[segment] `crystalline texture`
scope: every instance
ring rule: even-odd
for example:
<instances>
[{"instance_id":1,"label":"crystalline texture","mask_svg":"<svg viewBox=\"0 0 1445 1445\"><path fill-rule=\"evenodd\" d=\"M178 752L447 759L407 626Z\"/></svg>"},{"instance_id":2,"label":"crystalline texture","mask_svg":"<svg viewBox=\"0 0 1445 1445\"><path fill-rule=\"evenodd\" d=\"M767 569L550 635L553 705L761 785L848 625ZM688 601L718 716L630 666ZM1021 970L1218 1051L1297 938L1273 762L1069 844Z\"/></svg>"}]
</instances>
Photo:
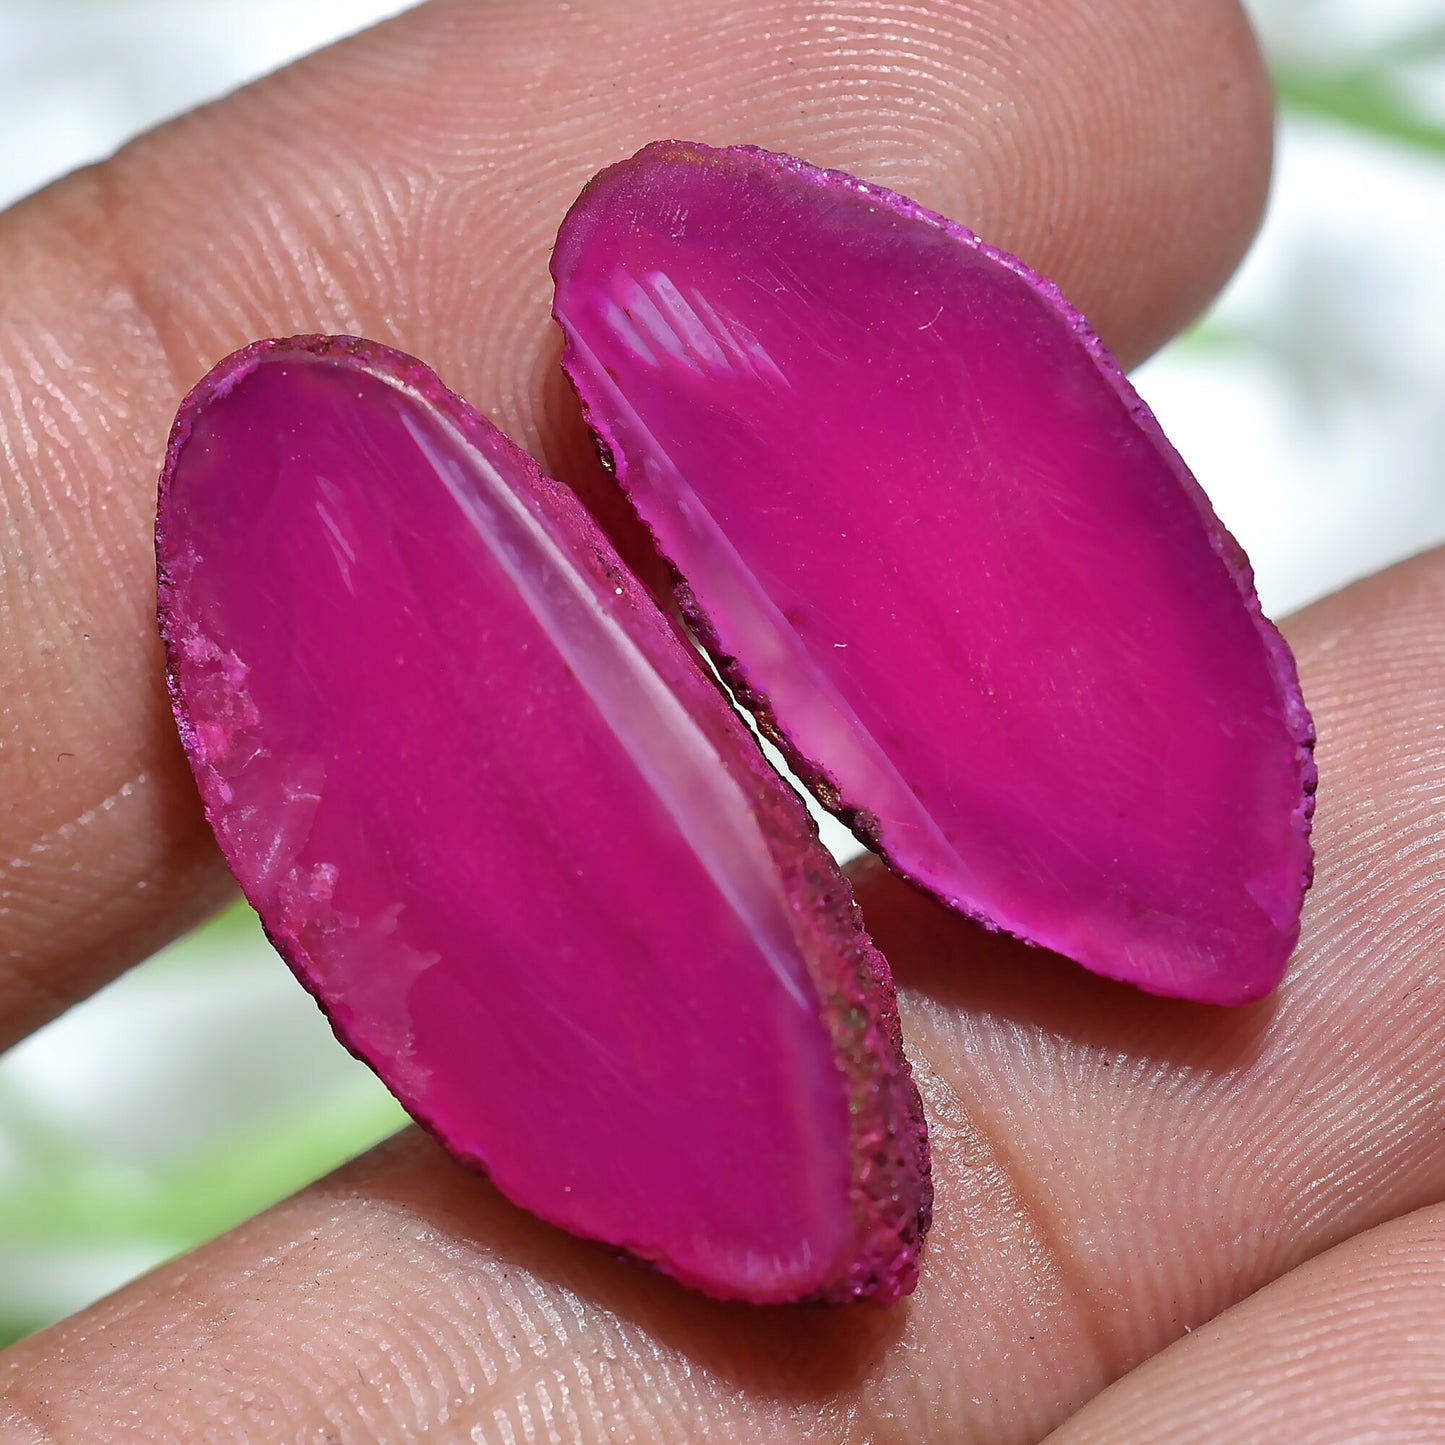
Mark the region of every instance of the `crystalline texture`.
<instances>
[{"instance_id":1,"label":"crystalline texture","mask_svg":"<svg viewBox=\"0 0 1445 1445\"><path fill-rule=\"evenodd\" d=\"M623 1247L704 1291L757 1301L894 1296L911 1288L930 1195L920 1108L901 1050L888 971L859 928L847 885L711 680L574 500L415 361L367 342L303 338L254 346L222 363L185 402L172 435L157 524L161 617L176 715L207 810L228 861L280 951L327 1011L339 1036L456 1155L483 1168L512 1200L575 1232Z\"/></svg>"},{"instance_id":2,"label":"crystalline texture","mask_svg":"<svg viewBox=\"0 0 1445 1445\"><path fill-rule=\"evenodd\" d=\"M1311 869L1312 729L1287 647L1259 610L1247 561L1111 358L1054 286L960 228L881 188L763 151L666 142L601 173L563 223L552 264L568 374L622 485L679 575L679 602L725 674L808 783L904 873L962 911L1146 989L1216 1002L1242 1002L1274 987L1292 950Z\"/></svg>"}]
</instances>

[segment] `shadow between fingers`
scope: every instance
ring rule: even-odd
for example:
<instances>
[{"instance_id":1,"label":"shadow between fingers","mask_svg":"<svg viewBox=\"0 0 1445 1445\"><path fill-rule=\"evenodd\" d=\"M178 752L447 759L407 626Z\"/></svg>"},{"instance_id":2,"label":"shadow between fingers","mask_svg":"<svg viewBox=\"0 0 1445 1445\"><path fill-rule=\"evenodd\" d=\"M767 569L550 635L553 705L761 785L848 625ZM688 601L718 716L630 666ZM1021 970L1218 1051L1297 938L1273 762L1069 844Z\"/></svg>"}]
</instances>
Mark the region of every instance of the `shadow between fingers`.
<instances>
[{"instance_id":1,"label":"shadow between fingers","mask_svg":"<svg viewBox=\"0 0 1445 1445\"><path fill-rule=\"evenodd\" d=\"M667 567L660 557L648 531L612 474L610 454L603 459L603 447L590 431L577 398L561 367L562 339L556 332L544 349L538 388L542 435L541 462L545 471L576 493L626 563L659 599L671 600L671 583Z\"/></svg>"},{"instance_id":2,"label":"shadow between fingers","mask_svg":"<svg viewBox=\"0 0 1445 1445\"><path fill-rule=\"evenodd\" d=\"M885 1309L866 1305L757 1305L710 1299L608 1246L576 1238L512 1205L485 1177L458 1164L430 1137L412 1128L368 1156L365 1177L353 1187L371 1202L398 1207L483 1258L485 1275L514 1273L542 1285L564 1323L555 1335L558 1348L610 1353L615 1332L644 1337L682 1357L735 1392L786 1405L817 1406L846 1393L869 1377L906 1327L910 1300ZM455 1251L448 1250L441 1258L451 1269ZM348 1183L346 1170L333 1181L338 1188ZM488 1280L479 1272L479 1292Z\"/></svg>"},{"instance_id":3,"label":"shadow between fingers","mask_svg":"<svg viewBox=\"0 0 1445 1445\"><path fill-rule=\"evenodd\" d=\"M955 913L893 873L875 856L854 863L849 873L869 932L891 965L900 993L918 995L934 1004L974 1016L989 1016L1046 1033L1083 1047L1213 1073L1242 1072L1260 1056L1279 1006L1276 995L1240 1007L1224 1007L1147 994L1134 986L1092 974L1065 957L989 930Z\"/></svg>"}]
</instances>

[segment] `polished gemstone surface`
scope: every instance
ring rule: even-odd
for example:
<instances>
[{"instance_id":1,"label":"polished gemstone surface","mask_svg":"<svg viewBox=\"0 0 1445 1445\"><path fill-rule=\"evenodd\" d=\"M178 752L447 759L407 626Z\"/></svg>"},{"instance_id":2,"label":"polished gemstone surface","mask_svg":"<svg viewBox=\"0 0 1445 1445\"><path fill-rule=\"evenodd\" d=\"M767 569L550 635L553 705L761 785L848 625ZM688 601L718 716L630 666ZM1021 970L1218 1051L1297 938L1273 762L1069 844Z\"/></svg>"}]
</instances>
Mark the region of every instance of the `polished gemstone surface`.
<instances>
[{"instance_id":1,"label":"polished gemstone surface","mask_svg":"<svg viewBox=\"0 0 1445 1445\"><path fill-rule=\"evenodd\" d=\"M678 573L681 605L725 675L813 788L903 873L965 913L1151 991L1234 1004L1270 991L1290 957L1311 869L1312 731L1288 648L1258 608L1246 559L1111 358L1053 285L956 226L877 186L754 149L661 142L597 176L566 218L552 259L566 370L621 484Z\"/></svg>"}]
</instances>

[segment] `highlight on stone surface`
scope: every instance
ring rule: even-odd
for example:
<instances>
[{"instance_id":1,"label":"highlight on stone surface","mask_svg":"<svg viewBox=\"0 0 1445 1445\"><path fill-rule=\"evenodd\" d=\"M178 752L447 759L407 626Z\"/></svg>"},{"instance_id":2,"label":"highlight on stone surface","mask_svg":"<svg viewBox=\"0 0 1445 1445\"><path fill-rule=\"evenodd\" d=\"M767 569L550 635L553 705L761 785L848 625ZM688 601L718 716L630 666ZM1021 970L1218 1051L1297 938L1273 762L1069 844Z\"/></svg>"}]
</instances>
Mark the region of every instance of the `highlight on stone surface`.
<instances>
[{"instance_id":1,"label":"highlight on stone surface","mask_svg":"<svg viewBox=\"0 0 1445 1445\"><path fill-rule=\"evenodd\" d=\"M712 679L574 499L418 362L368 341L315 337L257 343L222 362L185 400L172 433L157 513L159 610L176 718L209 818L229 864L283 956L327 1012L339 1037L458 1158L482 1168L511 1200L570 1231L620 1247L710 1294L754 1301L893 1299L912 1288L931 1195L920 1101L902 1053L890 975L862 929L848 888L794 795L772 770Z\"/></svg>"},{"instance_id":2,"label":"highlight on stone surface","mask_svg":"<svg viewBox=\"0 0 1445 1445\"><path fill-rule=\"evenodd\" d=\"M594 177L563 222L552 261L566 370L602 451L677 576L679 605L726 678L806 783L902 873L966 914L1148 990L1211 1002L1242 1003L1275 987L1294 946L1312 865L1313 731L1288 647L1260 610L1247 560L1110 356L1055 286L958 226L881 187L756 149L661 141Z\"/></svg>"}]
</instances>

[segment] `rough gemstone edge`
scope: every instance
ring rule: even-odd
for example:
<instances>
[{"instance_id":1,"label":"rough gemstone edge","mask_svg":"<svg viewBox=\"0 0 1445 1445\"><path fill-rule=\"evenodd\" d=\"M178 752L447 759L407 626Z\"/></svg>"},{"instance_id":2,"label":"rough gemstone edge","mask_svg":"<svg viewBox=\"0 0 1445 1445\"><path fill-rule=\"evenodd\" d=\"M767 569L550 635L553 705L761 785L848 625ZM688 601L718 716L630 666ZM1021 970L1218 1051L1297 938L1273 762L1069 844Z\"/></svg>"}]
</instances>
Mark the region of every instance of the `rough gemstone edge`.
<instances>
[{"instance_id":1,"label":"rough gemstone edge","mask_svg":"<svg viewBox=\"0 0 1445 1445\"><path fill-rule=\"evenodd\" d=\"M583 540L594 575L640 615L654 616L659 633L666 632L678 666L667 680L690 703L697 698L710 732L723 732L727 752L741 765L760 808L759 823L791 904L838 1063L846 1075L850 1129L850 1199L853 1233L852 1263L833 1283L799 1303L833 1304L861 1300L887 1306L917 1284L919 1254L932 1218L931 1158L921 1099L905 1055L891 969L866 932L848 880L818 840L816 827L798 799L770 766L712 678L689 654L650 593L624 564L581 502L415 357L375 341L347 335L303 334L255 341L222 358L184 397L172 426L158 486L155 535L158 627L165 648L167 692L186 756L226 863L235 871L218 826L203 752L179 680L176 583L166 562L172 481L195 418L212 402L222 398L269 357L291 353L341 362L400 385L447 418L470 443L504 456L548 509ZM302 951L274 935L263 916L261 926L272 946L318 1005L342 1047L372 1069L418 1124L462 1164L487 1177L486 1161L451 1145L443 1124L412 1107L389 1075L388 1062L365 1055L333 1015ZM632 1256L664 1273L677 1274L662 1261ZM515 1201L544 1220L545 1212Z\"/></svg>"}]
</instances>

